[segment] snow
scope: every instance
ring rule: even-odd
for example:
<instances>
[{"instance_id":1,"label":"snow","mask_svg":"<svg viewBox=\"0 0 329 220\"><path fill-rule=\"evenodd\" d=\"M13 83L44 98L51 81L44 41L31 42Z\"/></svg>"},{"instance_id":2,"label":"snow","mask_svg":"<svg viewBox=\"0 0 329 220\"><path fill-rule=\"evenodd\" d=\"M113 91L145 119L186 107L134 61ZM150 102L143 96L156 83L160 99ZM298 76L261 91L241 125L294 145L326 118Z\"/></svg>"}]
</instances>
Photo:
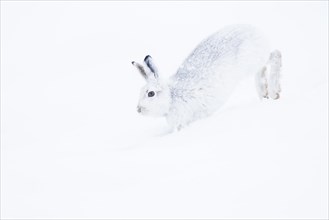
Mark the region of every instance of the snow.
<instances>
[{"instance_id":1,"label":"snow","mask_svg":"<svg viewBox=\"0 0 329 220\"><path fill-rule=\"evenodd\" d=\"M328 2L68 2L17 2L1 1L1 218L230 218L328 218L328 10ZM148 53L154 58L162 75L169 76L176 71L186 57L199 42L210 34L224 26L232 23L248 23L259 27L268 35L274 49L280 49L283 59L282 92L280 100L259 100L252 79L243 82L223 108L210 117L196 122L179 132L168 135L168 128L164 119L143 117L137 113L136 108L140 90L145 81L131 64L132 60L141 61Z\"/></svg>"}]
</instances>

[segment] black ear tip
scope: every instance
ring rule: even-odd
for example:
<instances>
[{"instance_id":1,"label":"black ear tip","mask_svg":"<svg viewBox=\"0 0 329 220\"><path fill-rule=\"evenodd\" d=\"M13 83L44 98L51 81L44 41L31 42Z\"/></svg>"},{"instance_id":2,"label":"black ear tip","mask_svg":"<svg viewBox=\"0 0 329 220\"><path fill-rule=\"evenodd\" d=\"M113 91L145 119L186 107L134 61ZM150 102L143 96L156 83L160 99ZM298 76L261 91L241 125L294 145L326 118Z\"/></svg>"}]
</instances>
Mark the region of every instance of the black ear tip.
<instances>
[{"instance_id":1,"label":"black ear tip","mask_svg":"<svg viewBox=\"0 0 329 220\"><path fill-rule=\"evenodd\" d=\"M150 55L147 55L144 59L145 62L147 59L152 58Z\"/></svg>"},{"instance_id":2,"label":"black ear tip","mask_svg":"<svg viewBox=\"0 0 329 220\"><path fill-rule=\"evenodd\" d=\"M131 65L135 65L135 61L130 62L133 64Z\"/></svg>"}]
</instances>

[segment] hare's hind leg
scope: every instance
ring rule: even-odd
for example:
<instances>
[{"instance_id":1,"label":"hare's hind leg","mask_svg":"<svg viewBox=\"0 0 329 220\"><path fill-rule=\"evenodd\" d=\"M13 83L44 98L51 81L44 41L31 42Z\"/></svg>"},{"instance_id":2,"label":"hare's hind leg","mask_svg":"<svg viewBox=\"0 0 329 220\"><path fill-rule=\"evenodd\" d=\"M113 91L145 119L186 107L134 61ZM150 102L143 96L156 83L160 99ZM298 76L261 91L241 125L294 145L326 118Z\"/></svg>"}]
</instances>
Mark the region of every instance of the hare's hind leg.
<instances>
[{"instance_id":1,"label":"hare's hind leg","mask_svg":"<svg viewBox=\"0 0 329 220\"><path fill-rule=\"evenodd\" d=\"M260 99L264 98L268 98L268 86L267 79L266 74L267 76L267 69L265 65L258 73L257 71L256 78L256 86L258 94Z\"/></svg>"},{"instance_id":2,"label":"hare's hind leg","mask_svg":"<svg viewBox=\"0 0 329 220\"><path fill-rule=\"evenodd\" d=\"M270 57L268 63L269 72L268 87L269 96L273 99L277 99L280 98L280 94L281 90L280 82L281 62L281 55L280 51L276 50L270 54Z\"/></svg>"}]
</instances>

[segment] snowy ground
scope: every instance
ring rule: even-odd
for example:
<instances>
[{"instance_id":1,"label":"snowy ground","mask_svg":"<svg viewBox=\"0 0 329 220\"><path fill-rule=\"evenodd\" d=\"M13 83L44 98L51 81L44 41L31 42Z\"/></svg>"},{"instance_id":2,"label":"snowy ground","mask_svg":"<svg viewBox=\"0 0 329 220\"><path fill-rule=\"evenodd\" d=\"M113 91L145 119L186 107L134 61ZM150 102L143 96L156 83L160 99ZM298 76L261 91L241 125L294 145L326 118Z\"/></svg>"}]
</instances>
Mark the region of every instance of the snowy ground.
<instances>
[{"instance_id":1,"label":"snowy ground","mask_svg":"<svg viewBox=\"0 0 329 220\"><path fill-rule=\"evenodd\" d=\"M230 2L54 2L17 2L1 1L1 218L255 218L307 218L312 219L328 217L328 94L328 2ZM200 40L222 27L234 23L250 23L260 28L269 36L274 48L281 49L283 56L282 98L276 101L269 100L259 101L250 79L242 84L224 108L211 117L197 122L180 132L168 135L164 119L145 118L137 114L136 108L140 87L145 83L130 62L142 60L146 54L151 54L158 64L163 75L168 76L173 73L187 55Z\"/></svg>"}]
</instances>

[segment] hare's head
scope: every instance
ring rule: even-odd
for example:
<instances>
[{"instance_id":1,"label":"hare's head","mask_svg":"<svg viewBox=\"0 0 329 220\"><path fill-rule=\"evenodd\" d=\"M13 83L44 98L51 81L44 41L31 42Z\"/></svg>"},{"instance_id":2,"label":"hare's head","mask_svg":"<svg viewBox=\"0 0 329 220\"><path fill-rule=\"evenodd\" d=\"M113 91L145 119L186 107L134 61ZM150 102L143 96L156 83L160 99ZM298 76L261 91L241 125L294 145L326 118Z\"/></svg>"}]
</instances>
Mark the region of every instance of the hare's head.
<instances>
[{"instance_id":1,"label":"hare's head","mask_svg":"<svg viewBox=\"0 0 329 220\"><path fill-rule=\"evenodd\" d=\"M143 65L133 61L132 64L138 69L140 73L145 79L147 83L141 90L139 101L137 108L138 112L144 115L155 116L164 116L168 113L171 101L171 96L169 88L166 82L162 81L160 77L157 69L153 61L151 56L149 55L145 57Z\"/></svg>"}]
</instances>

